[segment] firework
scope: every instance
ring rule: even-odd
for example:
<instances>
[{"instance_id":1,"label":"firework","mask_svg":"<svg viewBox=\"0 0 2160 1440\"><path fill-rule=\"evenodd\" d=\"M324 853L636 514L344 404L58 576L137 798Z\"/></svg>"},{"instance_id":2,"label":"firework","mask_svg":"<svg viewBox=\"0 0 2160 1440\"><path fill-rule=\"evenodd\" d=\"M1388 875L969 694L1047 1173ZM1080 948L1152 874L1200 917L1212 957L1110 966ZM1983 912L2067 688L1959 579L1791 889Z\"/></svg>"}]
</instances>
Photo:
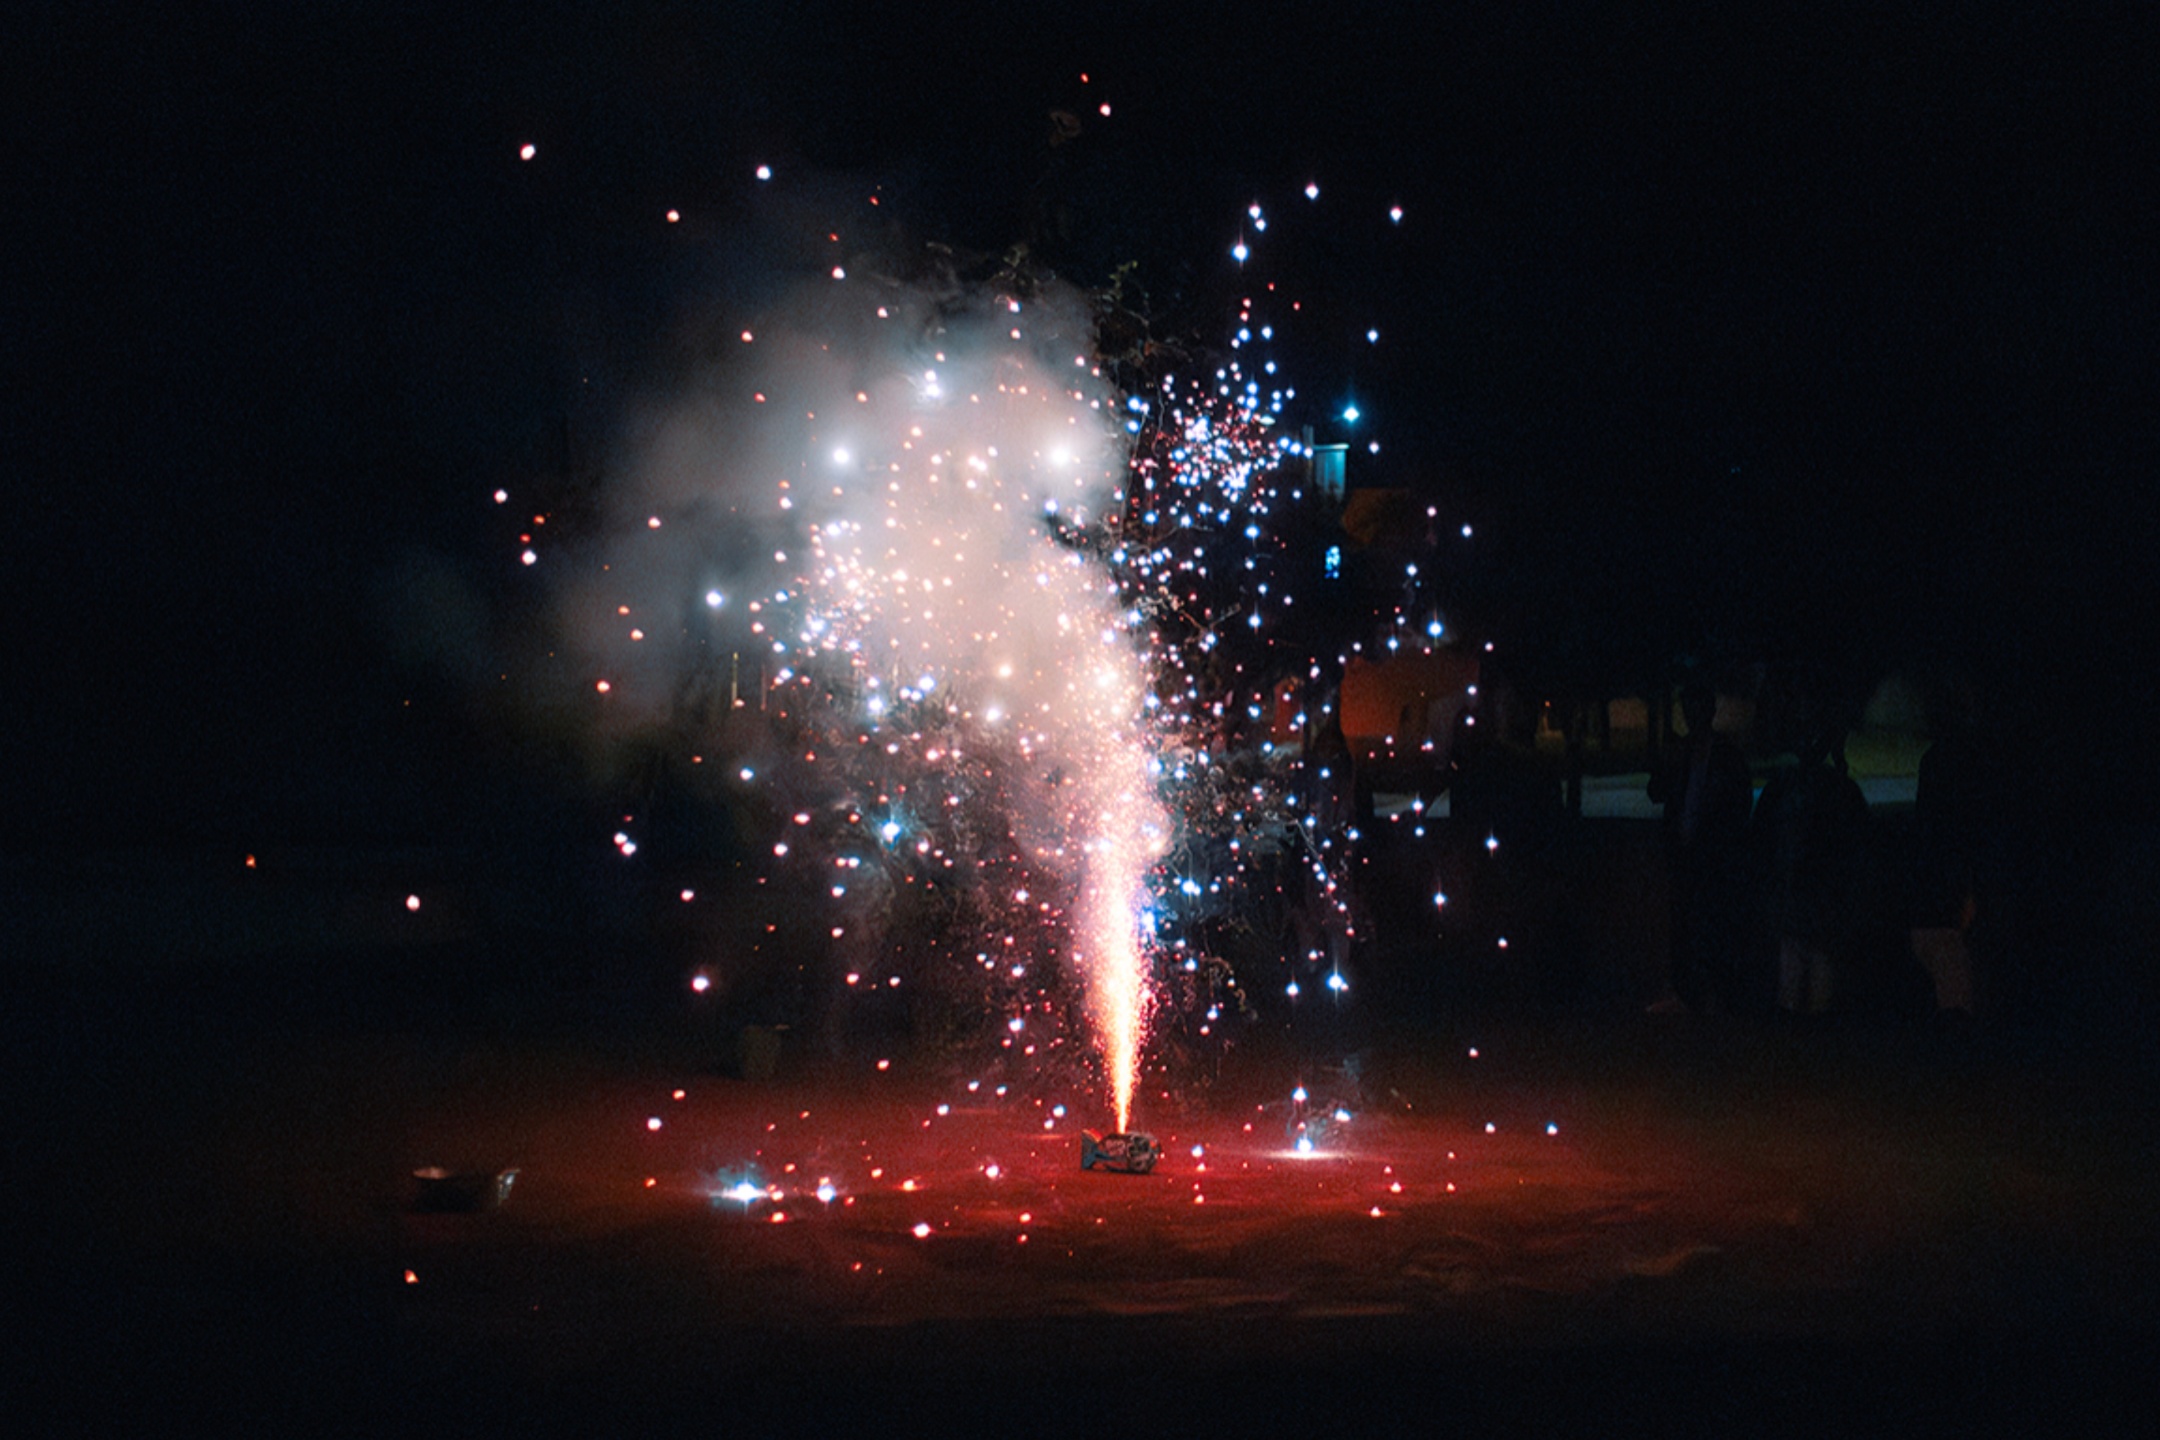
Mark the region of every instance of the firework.
<instances>
[{"instance_id":1,"label":"firework","mask_svg":"<svg viewBox=\"0 0 2160 1440\"><path fill-rule=\"evenodd\" d=\"M1229 1016L1251 1014L1242 986L1210 947L1209 922L1297 889L1321 917L1304 954L1281 957L1340 1002L1356 923L1348 876L1357 833L1348 799L1337 690L1361 626L1387 646L1437 643L1442 628L1416 563L1372 616L1314 590L1341 566L1328 494L1273 350L1298 310L1267 287L1239 300L1221 362L1108 354L1091 300L1021 273L965 284L946 271L903 285L877 257L848 254L836 229L807 268L818 277L763 314L726 317L715 365L682 397L646 415L610 499L611 530L567 590L566 606L603 731L620 742L663 736L731 754L728 805L777 829L759 884L818 905L784 910L766 929L822 938L823 970L854 1009L943 1006L943 1030L1042 1067L1092 1049L1121 1133L1130 1125L1150 1037L1174 1011L1180 1044L1223 1043ZM1254 204L1239 262L1257 274L1268 213ZM628 858L637 834L626 816L615 845ZM519 558L535 564L536 514Z\"/></svg>"}]
</instances>

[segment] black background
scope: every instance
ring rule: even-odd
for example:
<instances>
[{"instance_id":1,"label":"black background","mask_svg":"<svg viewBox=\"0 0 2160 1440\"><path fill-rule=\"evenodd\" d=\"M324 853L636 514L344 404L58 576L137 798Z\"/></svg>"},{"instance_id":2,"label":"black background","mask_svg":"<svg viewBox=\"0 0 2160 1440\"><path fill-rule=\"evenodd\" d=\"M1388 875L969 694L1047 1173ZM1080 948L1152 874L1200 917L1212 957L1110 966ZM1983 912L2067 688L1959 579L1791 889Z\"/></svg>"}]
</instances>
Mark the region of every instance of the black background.
<instances>
[{"instance_id":1,"label":"black background","mask_svg":"<svg viewBox=\"0 0 2160 1440\"><path fill-rule=\"evenodd\" d=\"M1371 478L1410 484L1480 525L1477 589L1488 623L1523 647L1652 669L1680 654L1963 665L1986 695L2024 706L2138 772L2151 701L2156 219L2147 27L2137 6L1960 7L1930 20L1884 6L1071 6L1033 10L963 4L866 20L845 5L697 5L38 7L8 24L0 464L4 472L6 842L465 835L497 823L524 763L466 693L495 630L538 604L488 495L591 452L685 322L755 297L794 258L760 226L751 167L769 160L795 195L909 237L996 255L1016 244L1083 284L1129 260L1165 323L1205 339L1240 283L1227 252L1248 201L1286 217L1270 260L1328 322L1294 368L1316 402L1353 389L1388 445ZM430 611L425 577L451 575L472 616ZM1079 117L1080 134L1052 147L1054 110ZM1323 203L1291 222L1307 177Z\"/></svg>"}]
</instances>

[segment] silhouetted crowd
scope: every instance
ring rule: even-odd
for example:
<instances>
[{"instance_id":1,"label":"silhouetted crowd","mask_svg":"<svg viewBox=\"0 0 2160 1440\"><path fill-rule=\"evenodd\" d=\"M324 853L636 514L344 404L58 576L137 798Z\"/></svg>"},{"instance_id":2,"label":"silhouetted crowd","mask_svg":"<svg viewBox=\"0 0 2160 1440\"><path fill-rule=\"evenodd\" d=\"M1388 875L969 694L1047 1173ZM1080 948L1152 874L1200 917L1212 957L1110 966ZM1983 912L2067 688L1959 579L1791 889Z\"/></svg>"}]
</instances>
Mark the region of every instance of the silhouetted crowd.
<instances>
[{"instance_id":1,"label":"silhouetted crowd","mask_svg":"<svg viewBox=\"0 0 2160 1440\"><path fill-rule=\"evenodd\" d=\"M1790 757L1766 778L1758 795L1739 747L1715 731L1715 691L1700 682L1684 689L1679 706L1686 735L1650 779L1649 798L1661 806L1670 913L1670 995L1652 1009L1804 1017L1841 1013L1970 1017L1982 1009L2013 1015L2045 1004L2029 934L2038 866L2030 862L2037 829L2012 795L2015 772L1966 718L1939 719L1920 769L1911 833L1897 838L1874 817L1844 758L1844 717L1821 714L1804 723Z\"/></svg>"}]
</instances>

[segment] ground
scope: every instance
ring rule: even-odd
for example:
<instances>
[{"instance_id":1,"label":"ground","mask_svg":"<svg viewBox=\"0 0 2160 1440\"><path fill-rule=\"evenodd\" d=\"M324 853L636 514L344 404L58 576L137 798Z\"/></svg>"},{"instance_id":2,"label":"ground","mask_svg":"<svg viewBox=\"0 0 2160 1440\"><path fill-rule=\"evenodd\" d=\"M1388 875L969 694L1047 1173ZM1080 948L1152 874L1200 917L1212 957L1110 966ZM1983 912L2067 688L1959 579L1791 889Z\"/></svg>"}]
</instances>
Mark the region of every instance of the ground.
<instances>
[{"instance_id":1,"label":"ground","mask_svg":"<svg viewBox=\"0 0 2160 1440\"><path fill-rule=\"evenodd\" d=\"M2063 1047L1887 1027L1770 1032L1738 1023L1625 1014L1540 1020L1460 1017L1378 1028L1347 1074L1339 1057L1256 1035L1206 1096L1146 1094L1135 1119L1167 1152L1149 1177L1080 1171L1078 1129L1109 1120L1086 1093L995 1096L995 1077L868 1057L814 1067L787 1056L771 1080L728 1079L693 1032L665 1027L409 1023L229 1008L197 994L105 1007L71 990L17 1055L44 1078L30 1139L39 1392L62 1415L153 1415L170 1428L220 1431L336 1419L361 1432L478 1423L588 1431L594 1421L711 1416L826 1434L929 1407L941 1428L1221 1422L1266 1431L1296 1418L1463 1416L1867 1421L1887 1405L1979 1420L2021 1410L2043 1424L2111 1400L2159 1330L2147 1212L2156 1170L2150 1085ZM520 1172L494 1214L415 1214L416 1167ZM1307 1157L1291 1147L1300 1112L1320 1142Z\"/></svg>"}]
</instances>

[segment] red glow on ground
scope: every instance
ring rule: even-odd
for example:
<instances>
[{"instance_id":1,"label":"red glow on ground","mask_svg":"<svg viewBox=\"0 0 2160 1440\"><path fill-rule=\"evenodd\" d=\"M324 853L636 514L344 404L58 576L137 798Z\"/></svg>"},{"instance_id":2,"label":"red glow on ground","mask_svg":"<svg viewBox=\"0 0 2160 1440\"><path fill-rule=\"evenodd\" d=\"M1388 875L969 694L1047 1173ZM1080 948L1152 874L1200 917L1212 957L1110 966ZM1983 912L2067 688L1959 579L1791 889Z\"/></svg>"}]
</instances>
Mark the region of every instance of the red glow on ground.
<instances>
[{"instance_id":1,"label":"red glow on ground","mask_svg":"<svg viewBox=\"0 0 2160 1440\"><path fill-rule=\"evenodd\" d=\"M1489 1045L1474 1064L1460 1044L1391 1077L1392 1089L1297 1153L1288 1085L1135 1117L1163 1149L1157 1170L1143 1177L1079 1170L1080 1108L1044 1128L1045 1107L905 1075L878 1086L706 1083L674 1107L664 1134L645 1131L651 1103L676 1088L664 1077L621 1079L541 1114L524 1103L466 1111L445 1095L418 1132L490 1136L530 1181L507 1209L540 1245L583 1234L612 1268L586 1282L637 1294L637 1275L669 1254L726 1254L708 1303L731 1314L744 1303L719 1274L759 1274L759 1314L785 1325L838 1305L865 1324L1039 1316L1075 1305L1096 1313L1291 1313L1314 1304L1372 1316L1448 1312L1509 1328L1557 1323L1586 1305L1626 1326L1647 1306L1667 1328L1824 1323L1846 1328L1927 1324L1972 1302L1973 1271L1927 1237L1947 1234L1970 1183L2019 1189L2033 1180L1975 1150L1966 1180L1942 1174L1942 1133L1919 1148L1905 1119L1829 1103L1767 1131L1761 1114L1712 1110L1536 1070ZM478 1232L413 1221L405 1236L413 1264L429 1269ZM747 1200L712 1198L748 1173ZM606 1237L635 1232L646 1239L627 1249ZM638 1329L655 1319L626 1311L621 1323Z\"/></svg>"}]
</instances>

